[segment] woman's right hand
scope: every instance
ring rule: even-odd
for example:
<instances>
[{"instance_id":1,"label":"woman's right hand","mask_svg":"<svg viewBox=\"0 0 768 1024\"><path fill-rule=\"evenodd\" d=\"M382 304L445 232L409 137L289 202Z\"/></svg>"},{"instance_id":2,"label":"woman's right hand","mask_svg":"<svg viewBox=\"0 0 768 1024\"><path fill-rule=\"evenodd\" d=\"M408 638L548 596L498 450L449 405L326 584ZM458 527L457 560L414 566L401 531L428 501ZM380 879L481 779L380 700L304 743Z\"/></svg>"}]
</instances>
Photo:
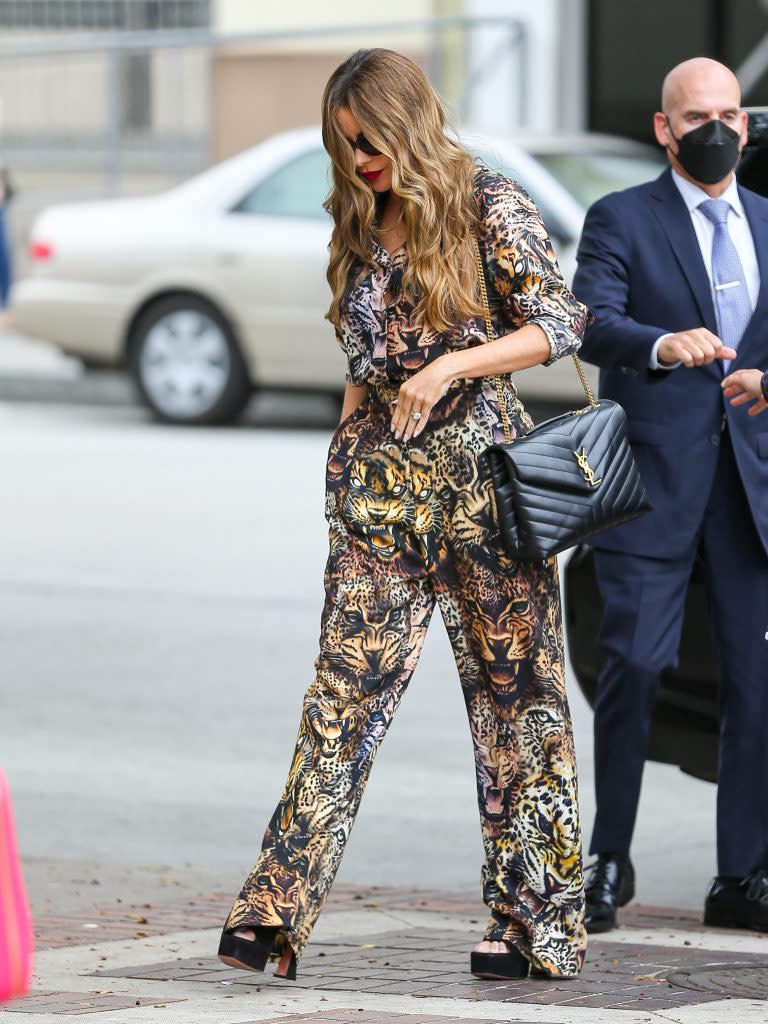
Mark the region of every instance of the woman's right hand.
<instances>
[{"instance_id":1,"label":"woman's right hand","mask_svg":"<svg viewBox=\"0 0 768 1024\"><path fill-rule=\"evenodd\" d=\"M761 384L763 373L760 369L741 369L725 377L722 383L725 396L733 406L741 405L754 400L754 404L749 410L749 415L756 415L768 408L768 404L762 394Z\"/></svg>"}]
</instances>

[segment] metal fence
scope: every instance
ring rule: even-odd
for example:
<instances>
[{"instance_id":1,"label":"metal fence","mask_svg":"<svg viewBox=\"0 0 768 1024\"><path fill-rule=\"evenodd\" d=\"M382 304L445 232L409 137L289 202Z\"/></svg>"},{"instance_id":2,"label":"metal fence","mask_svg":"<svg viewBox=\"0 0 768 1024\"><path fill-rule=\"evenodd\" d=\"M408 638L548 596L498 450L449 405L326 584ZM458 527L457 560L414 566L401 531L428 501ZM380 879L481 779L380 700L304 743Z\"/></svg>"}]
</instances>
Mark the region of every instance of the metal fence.
<instances>
[{"instance_id":1,"label":"metal fence","mask_svg":"<svg viewBox=\"0 0 768 1024\"><path fill-rule=\"evenodd\" d=\"M364 26L326 26L298 31L222 35L208 27L209 3L201 0L156 0L150 3L139 0L0 0L0 26L29 24L34 7L39 23L51 32L0 34L0 159L18 172L40 175L88 175L101 181L106 192L117 192L127 175L181 177L207 165L212 157L213 60L227 53L293 51L313 53L361 45L393 45L422 55L427 71L459 119L466 120L476 92L483 87L487 75L505 68L521 111L527 110L527 35L524 25L512 17L452 17ZM135 30L132 25L154 17L159 28ZM84 31L89 24L101 24L110 17L109 31ZM81 31L74 33L51 31L74 22Z\"/></svg>"}]
</instances>

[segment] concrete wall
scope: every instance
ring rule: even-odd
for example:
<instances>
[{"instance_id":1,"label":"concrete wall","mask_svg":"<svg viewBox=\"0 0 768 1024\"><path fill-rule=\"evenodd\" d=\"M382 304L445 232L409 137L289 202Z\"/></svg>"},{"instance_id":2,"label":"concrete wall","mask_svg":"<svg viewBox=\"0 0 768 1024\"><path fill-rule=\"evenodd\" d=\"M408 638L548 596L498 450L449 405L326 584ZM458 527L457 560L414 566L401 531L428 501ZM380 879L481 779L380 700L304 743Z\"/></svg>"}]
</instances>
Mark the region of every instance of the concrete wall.
<instances>
[{"instance_id":1,"label":"concrete wall","mask_svg":"<svg viewBox=\"0 0 768 1024\"><path fill-rule=\"evenodd\" d=\"M466 0L465 13L475 16L500 16L518 19L525 28L526 40L524 51L515 51L514 59L500 29L477 30L473 37L469 55L469 74L477 77L469 117L477 130L504 135L521 131L547 133L579 130L585 126L586 53L584 35L586 28L586 0L538 0L534 5L528 0Z\"/></svg>"},{"instance_id":2,"label":"concrete wall","mask_svg":"<svg viewBox=\"0 0 768 1024\"><path fill-rule=\"evenodd\" d=\"M39 57L9 58L0 63L0 131L11 135L94 136L104 132L107 115L106 78L106 57L101 53ZM175 135L206 133L208 128L208 53L198 50L154 51L149 62L150 93L149 126L153 133L168 132Z\"/></svg>"}]
</instances>

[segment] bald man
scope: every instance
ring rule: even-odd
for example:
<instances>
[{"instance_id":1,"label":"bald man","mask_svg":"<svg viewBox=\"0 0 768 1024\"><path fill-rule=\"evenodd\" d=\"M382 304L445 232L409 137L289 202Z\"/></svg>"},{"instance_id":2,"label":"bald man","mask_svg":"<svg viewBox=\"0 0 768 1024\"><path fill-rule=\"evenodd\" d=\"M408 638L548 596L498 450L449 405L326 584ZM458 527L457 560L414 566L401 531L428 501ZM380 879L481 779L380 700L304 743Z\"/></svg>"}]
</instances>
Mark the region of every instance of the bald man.
<instances>
[{"instance_id":1,"label":"bald man","mask_svg":"<svg viewBox=\"0 0 768 1024\"><path fill-rule=\"evenodd\" d=\"M595 543L597 577L605 607L599 637L602 656L594 718L597 813L590 847L597 859L587 882L587 928L595 933L615 926L617 909L634 897L634 874L630 853L653 706L663 673L677 662L686 591L697 551L705 562L720 685L720 745L717 816L717 874L705 898L705 921L714 925L768 930L768 419L743 390L754 390L756 367L768 367L768 201L738 186L733 173L747 136L737 80L725 66L703 57L680 64L666 78L653 130L671 165L656 181L604 197L587 212L573 291L596 314L580 353L601 368L601 394L626 408L631 444L653 507L649 515L600 536Z\"/></svg>"}]
</instances>

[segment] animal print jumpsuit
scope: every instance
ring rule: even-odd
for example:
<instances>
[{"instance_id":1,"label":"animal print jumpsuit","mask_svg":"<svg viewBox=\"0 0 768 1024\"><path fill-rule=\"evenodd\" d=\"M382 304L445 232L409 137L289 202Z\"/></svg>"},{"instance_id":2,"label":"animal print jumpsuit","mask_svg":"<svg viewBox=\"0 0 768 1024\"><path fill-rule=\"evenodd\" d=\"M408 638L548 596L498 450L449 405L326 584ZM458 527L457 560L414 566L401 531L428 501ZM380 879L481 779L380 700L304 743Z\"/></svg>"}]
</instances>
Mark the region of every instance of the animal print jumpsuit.
<instances>
[{"instance_id":1,"label":"animal print jumpsuit","mask_svg":"<svg viewBox=\"0 0 768 1024\"><path fill-rule=\"evenodd\" d=\"M445 351L485 342L483 319L466 321L441 334L422 326L400 290L406 249L392 256L374 242L371 267L357 286L353 276L343 307L341 342L348 356L350 381L368 385L368 397L335 430L328 455L326 513L331 528L317 673L306 694L295 753L282 798L268 826L260 856L230 914L226 927L279 926L273 959L285 940L299 957L335 876L375 754L414 671L435 602L439 605L454 650L474 743L478 796L485 855L482 877L483 897L491 912L484 938L510 941L540 970L555 976L577 975L584 958L583 887L573 737L564 685L563 644L556 561L512 563L494 537L489 484L477 456L502 433L495 389L488 380L462 382L436 404L421 435L410 443L397 442L390 430L392 401L402 380ZM588 313L566 289L535 204L515 183L481 168L476 179L485 232L480 239L490 282L497 336L529 322L546 331L554 359L578 349ZM531 426L510 382L505 399L511 426L519 435Z\"/></svg>"}]
</instances>

